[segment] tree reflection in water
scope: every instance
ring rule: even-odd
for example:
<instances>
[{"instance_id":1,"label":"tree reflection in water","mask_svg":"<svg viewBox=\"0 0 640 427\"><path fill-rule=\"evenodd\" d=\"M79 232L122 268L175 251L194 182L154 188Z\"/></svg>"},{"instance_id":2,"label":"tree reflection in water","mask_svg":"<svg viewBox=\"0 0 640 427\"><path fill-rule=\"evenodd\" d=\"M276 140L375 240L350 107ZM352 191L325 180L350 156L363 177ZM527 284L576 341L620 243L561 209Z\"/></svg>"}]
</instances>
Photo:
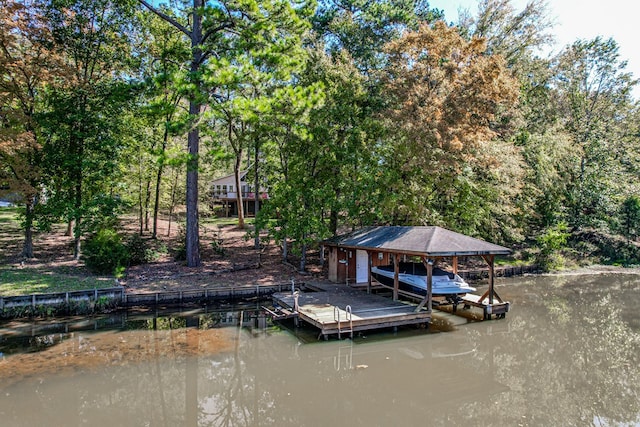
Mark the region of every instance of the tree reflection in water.
<instances>
[{"instance_id":1,"label":"tree reflection in water","mask_svg":"<svg viewBox=\"0 0 640 427\"><path fill-rule=\"evenodd\" d=\"M397 333L383 332L346 340L304 344L295 336L305 330L281 331L268 325L264 318L256 319L254 311L236 312L226 311L130 321L121 330L102 332L76 332L66 339L38 338L48 344L41 352L6 356L0 363L1 378L0 416L9 426L46 424L251 426L262 425L481 425L623 425L639 423L640 373L638 367L640 348L637 308L640 303L640 282L635 275L511 278L500 283L502 296L512 301L514 307L505 320L471 323L443 333L411 329ZM32 369L13 381L9 371L24 364ZM243 329L225 327L243 322Z\"/></svg>"},{"instance_id":2,"label":"tree reflection in water","mask_svg":"<svg viewBox=\"0 0 640 427\"><path fill-rule=\"evenodd\" d=\"M510 331L503 340L496 340L489 350L497 368L496 379L510 387L512 391L497 401L500 405L497 409L504 420L534 425L599 425L632 424L640 421L638 353L640 349L640 333L632 328L622 314L629 306L637 307L640 300L637 292L622 292L620 284L630 280L638 285L638 278L619 275L583 276L539 277L520 282L519 287L529 289L529 298L524 294L509 322Z\"/></svg>"}]
</instances>

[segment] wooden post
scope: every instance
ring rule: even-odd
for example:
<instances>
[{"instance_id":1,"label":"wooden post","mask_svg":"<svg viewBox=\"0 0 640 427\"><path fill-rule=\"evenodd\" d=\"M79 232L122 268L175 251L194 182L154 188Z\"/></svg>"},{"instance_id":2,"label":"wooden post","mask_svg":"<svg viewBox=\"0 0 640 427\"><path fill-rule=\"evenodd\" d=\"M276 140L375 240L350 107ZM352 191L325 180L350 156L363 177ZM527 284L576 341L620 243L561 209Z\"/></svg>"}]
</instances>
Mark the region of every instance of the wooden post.
<instances>
[{"instance_id":1,"label":"wooden post","mask_svg":"<svg viewBox=\"0 0 640 427\"><path fill-rule=\"evenodd\" d=\"M458 273L458 257L453 255L452 264L453 273L456 274Z\"/></svg>"},{"instance_id":2,"label":"wooden post","mask_svg":"<svg viewBox=\"0 0 640 427\"><path fill-rule=\"evenodd\" d=\"M489 291L488 289L489 304L492 305L494 298L494 276L495 278L494 269L494 265L495 255L487 255L482 257L487 263L489 267L488 275L489 277Z\"/></svg>"},{"instance_id":3,"label":"wooden post","mask_svg":"<svg viewBox=\"0 0 640 427\"><path fill-rule=\"evenodd\" d=\"M434 261L430 259L428 261L426 257L420 257L427 271L427 294L417 307L415 311L419 312L426 304L428 312L431 313L432 311L432 287L433 267Z\"/></svg>"},{"instance_id":4,"label":"wooden post","mask_svg":"<svg viewBox=\"0 0 640 427\"><path fill-rule=\"evenodd\" d=\"M398 254L393 254L394 260L394 279L393 296L393 300L396 301L398 300L399 278L399 259Z\"/></svg>"},{"instance_id":5,"label":"wooden post","mask_svg":"<svg viewBox=\"0 0 640 427\"><path fill-rule=\"evenodd\" d=\"M372 279L371 271L372 269L372 252L368 251L367 250L368 258L368 269L367 288L367 293L369 294L371 293Z\"/></svg>"},{"instance_id":6,"label":"wooden post","mask_svg":"<svg viewBox=\"0 0 640 427\"><path fill-rule=\"evenodd\" d=\"M428 259L430 260L427 260L427 309L430 313L432 310L432 287L433 281L432 276L433 278L433 260Z\"/></svg>"}]
</instances>

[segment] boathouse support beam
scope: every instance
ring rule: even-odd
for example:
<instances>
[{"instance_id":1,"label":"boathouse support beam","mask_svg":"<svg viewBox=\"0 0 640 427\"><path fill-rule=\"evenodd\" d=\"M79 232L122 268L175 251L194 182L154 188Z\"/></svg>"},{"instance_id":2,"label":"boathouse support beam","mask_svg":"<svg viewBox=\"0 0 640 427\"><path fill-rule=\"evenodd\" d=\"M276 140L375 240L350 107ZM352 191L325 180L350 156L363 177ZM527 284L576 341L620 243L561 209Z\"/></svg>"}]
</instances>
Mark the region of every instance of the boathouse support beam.
<instances>
[{"instance_id":1,"label":"boathouse support beam","mask_svg":"<svg viewBox=\"0 0 640 427\"><path fill-rule=\"evenodd\" d=\"M433 272L433 267L434 261L425 257L421 257L422 262L425 267L427 271L427 292L426 296L420 303L416 308L416 312L419 312L426 304L428 313L432 313L432 294Z\"/></svg>"},{"instance_id":2,"label":"boathouse support beam","mask_svg":"<svg viewBox=\"0 0 640 427\"><path fill-rule=\"evenodd\" d=\"M498 302L502 303L504 302L495 290L494 286L495 278L495 255L482 255L482 257L487 263L489 267L488 271L489 279L489 289L480 297L480 301L481 301L488 297L489 299L489 303L491 306L494 302L494 298L498 300Z\"/></svg>"},{"instance_id":3,"label":"boathouse support beam","mask_svg":"<svg viewBox=\"0 0 640 427\"><path fill-rule=\"evenodd\" d=\"M399 278L399 262L400 264L399 254L393 254L394 264L394 275L393 296L393 300L396 301L398 300Z\"/></svg>"},{"instance_id":4,"label":"boathouse support beam","mask_svg":"<svg viewBox=\"0 0 640 427\"><path fill-rule=\"evenodd\" d=\"M367 251L368 266L367 277L367 293L369 294L371 293L372 281L372 273L373 261L372 257L373 255L371 251Z\"/></svg>"},{"instance_id":5,"label":"boathouse support beam","mask_svg":"<svg viewBox=\"0 0 640 427\"><path fill-rule=\"evenodd\" d=\"M483 256L489 267L488 276L489 274L489 304L493 304L494 296L494 257L493 255L489 255L487 256Z\"/></svg>"}]
</instances>

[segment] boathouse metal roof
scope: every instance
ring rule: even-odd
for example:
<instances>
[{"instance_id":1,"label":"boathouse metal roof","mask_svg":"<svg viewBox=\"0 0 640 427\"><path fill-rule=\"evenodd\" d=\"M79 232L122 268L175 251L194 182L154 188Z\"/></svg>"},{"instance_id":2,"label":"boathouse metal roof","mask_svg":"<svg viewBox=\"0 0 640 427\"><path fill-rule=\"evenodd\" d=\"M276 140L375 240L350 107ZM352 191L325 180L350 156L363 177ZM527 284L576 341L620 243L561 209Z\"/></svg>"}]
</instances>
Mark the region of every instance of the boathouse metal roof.
<instances>
[{"instance_id":1,"label":"boathouse metal roof","mask_svg":"<svg viewBox=\"0 0 640 427\"><path fill-rule=\"evenodd\" d=\"M399 253L429 256L464 256L487 255L506 255L511 253L510 249L462 234L437 226L378 226L376 227L366 227L347 234L334 237L323 242L325 245Z\"/></svg>"}]
</instances>

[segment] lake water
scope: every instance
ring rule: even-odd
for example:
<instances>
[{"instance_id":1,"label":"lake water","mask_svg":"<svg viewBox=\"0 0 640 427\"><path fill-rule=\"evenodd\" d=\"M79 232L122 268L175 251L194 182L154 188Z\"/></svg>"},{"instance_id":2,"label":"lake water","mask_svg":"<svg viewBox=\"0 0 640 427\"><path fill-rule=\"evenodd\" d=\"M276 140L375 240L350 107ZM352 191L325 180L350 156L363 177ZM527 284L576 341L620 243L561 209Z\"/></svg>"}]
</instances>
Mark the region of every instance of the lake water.
<instances>
[{"instance_id":1,"label":"lake water","mask_svg":"<svg viewBox=\"0 0 640 427\"><path fill-rule=\"evenodd\" d=\"M133 315L85 320L75 319L66 324L11 322L0 327L0 425L7 426L189 426L409 426L413 425L446 426L585 426L640 425L640 276L607 274L587 276L545 276L498 280L497 288L503 298L513 302L506 319L470 323L440 330L409 329L360 335L353 340L318 341L314 330L273 327L251 307L225 308L204 313L186 312L154 317Z\"/></svg>"}]
</instances>

